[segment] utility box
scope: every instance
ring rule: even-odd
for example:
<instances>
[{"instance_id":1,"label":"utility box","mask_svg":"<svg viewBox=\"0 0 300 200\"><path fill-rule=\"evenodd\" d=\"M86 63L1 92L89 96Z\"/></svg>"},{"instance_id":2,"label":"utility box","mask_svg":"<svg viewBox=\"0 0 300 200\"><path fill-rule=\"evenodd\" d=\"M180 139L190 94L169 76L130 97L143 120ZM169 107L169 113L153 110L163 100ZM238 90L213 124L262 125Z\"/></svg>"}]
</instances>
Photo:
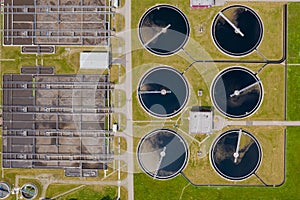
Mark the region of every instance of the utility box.
<instances>
[{"instance_id":1,"label":"utility box","mask_svg":"<svg viewBox=\"0 0 300 200\"><path fill-rule=\"evenodd\" d=\"M118 124L116 123L114 123L113 126L112 130L113 128L113 132L117 132L118 130Z\"/></svg>"}]
</instances>

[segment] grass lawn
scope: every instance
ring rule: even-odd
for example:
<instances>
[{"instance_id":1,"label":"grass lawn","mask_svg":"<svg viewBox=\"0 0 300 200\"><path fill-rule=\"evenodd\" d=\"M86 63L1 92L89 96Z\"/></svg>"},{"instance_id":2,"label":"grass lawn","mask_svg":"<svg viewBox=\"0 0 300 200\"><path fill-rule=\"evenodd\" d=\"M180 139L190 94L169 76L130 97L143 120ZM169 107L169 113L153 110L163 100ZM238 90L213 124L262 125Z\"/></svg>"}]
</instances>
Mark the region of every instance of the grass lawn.
<instances>
[{"instance_id":1,"label":"grass lawn","mask_svg":"<svg viewBox=\"0 0 300 200\"><path fill-rule=\"evenodd\" d=\"M269 65L263 69L257 76L261 79L264 90L264 96L263 101L260 107L254 115L249 118L249 120L284 120L284 94L284 80L284 76L285 70L283 65Z\"/></svg>"},{"instance_id":2,"label":"grass lawn","mask_svg":"<svg viewBox=\"0 0 300 200\"><path fill-rule=\"evenodd\" d=\"M300 63L300 33L299 35L300 25L299 21L300 17L300 4L298 3L291 3L289 4L288 31L288 59L289 63Z\"/></svg>"},{"instance_id":3,"label":"grass lawn","mask_svg":"<svg viewBox=\"0 0 300 200\"><path fill-rule=\"evenodd\" d=\"M122 65L117 65L115 64L111 66L110 71L110 78L111 82L115 84L119 84L123 82L124 80L125 75L126 71L124 66Z\"/></svg>"},{"instance_id":4,"label":"grass lawn","mask_svg":"<svg viewBox=\"0 0 300 200\"><path fill-rule=\"evenodd\" d=\"M263 154L262 161L256 173L263 179L266 184L273 185L279 185L283 182L284 178L284 160L283 156L284 144L284 137L283 133L284 129L283 127L239 127L241 126L233 127L231 126L222 131L241 128L253 134L259 142L261 146ZM208 153L209 153L211 145L214 139L219 136L220 132L210 136L207 140L200 145L194 142L189 145L190 155L189 161L184 171L185 175L195 184L224 184L231 185L236 183L240 184L249 185L247 184L256 185L263 185L255 176L251 176L250 178L243 181L239 181L235 182L225 180L218 175L211 166ZM199 158L197 154L197 150L201 150L203 157Z\"/></svg>"},{"instance_id":5,"label":"grass lawn","mask_svg":"<svg viewBox=\"0 0 300 200\"><path fill-rule=\"evenodd\" d=\"M117 187L113 186L103 186L91 185L87 185L79 189L69 193L61 197L61 200L88 200L92 199L107 200L112 200L116 198L117 196ZM58 195L62 193L66 192L79 186L80 185L75 185L69 184L71 185L61 184L50 184L47 190L46 196L50 198ZM127 191L123 188L121 188L121 196L124 200L127 195Z\"/></svg>"},{"instance_id":6,"label":"grass lawn","mask_svg":"<svg viewBox=\"0 0 300 200\"><path fill-rule=\"evenodd\" d=\"M136 174L134 178L135 184L135 196L137 199L179 199L180 196L183 199L261 199L299 199L300 175L299 167L300 165L300 160L297 153L300 146L300 127L288 127L287 132L286 165L286 178L285 182L282 186L273 188L259 187L196 187L189 185L187 181L181 176L180 176L168 181L156 181L144 174ZM299 111L300 107L300 66L289 66L287 75L288 79L287 86L287 120L300 120L300 115ZM300 16L300 3L291 3L289 6L289 41L294 41L289 43L289 63L298 62L298 60L294 59L292 55L297 55L300 50L300 42L294 42L300 40L299 25L298 20ZM267 68L269 70L268 74L272 77L272 70ZM279 80L274 81L270 80L272 83L276 84ZM265 169L260 173L265 173L266 169ZM270 101L269 104L274 103ZM146 198L144 194L147 194Z\"/></svg>"},{"instance_id":7,"label":"grass lawn","mask_svg":"<svg viewBox=\"0 0 300 200\"><path fill-rule=\"evenodd\" d=\"M190 24L190 39L185 49L189 51L190 54L199 59L204 58L204 54L198 52L204 49L208 53L210 57L217 59L232 59L220 52L215 46L211 38L211 27L212 21L216 14L223 8L231 4L237 4L233 2L222 7L217 6L209 9L190 9L189 1L181 0L164 0L163 2L158 0L149 1L145 0L134 0L132 3L132 21L131 25L133 30L134 49L140 44L139 40L135 38L139 21L143 14L149 8L158 4L170 4L176 6L184 12L188 19ZM262 43L258 48L268 59L278 59L282 57L282 26L278 26L278 23L281 22L282 14L283 10L282 3L278 3L250 2L243 2L243 4L252 8L258 13L262 20L264 25L264 35ZM259 56L255 52L250 55L239 59L259 59ZM199 32L200 26L203 27L204 32ZM278 41L276 43L272 41ZM198 51L193 51L192 49L196 50ZM272 43L272 45L268 44Z\"/></svg>"},{"instance_id":8,"label":"grass lawn","mask_svg":"<svg viewBox=\"0 0 300 200\"><path fill-rule=\"evenodd\" d=\"M288 78L287 93L288 91L287 106L288 111L287 114L287 120L300 120L299 106L300 104L300 97L299 93L300 89L300 70L299 66L293 66L292 63L299 63L300 57L299 53L300 51L300 34L299 30L300 26L299 20L300 16L300 3L289 3L288 10L289 14L288 19L289 19L288 26L288 62L290 66L288 66Z\"/></svg>"},{"instance_id":9,"label":"grass lawn","mask_svg":"<svg viewBox=\"0 0 300 200\"><path fill-rule=\"evenodd\" d=\"M144 174L137 174L134 176L135 186L135 198L138 199L150 200L171 199L178 199L182 194L182 199L232 199L295 199L299 198L298 188L300 187L300 181L299 179L300 173L298 169L300 165L300 160L295 152L300 146L300 127L296 127L292 128L288 128L287 133L287 173L285 185L276 188L254 187L196 187L189 185L187 181L180 175L172 180L164 181L156 181ZM234 194L239 194L238 197L234 198Z\"/></svg>"},{"instance_id":10,"label":"grass lawn","mask_svg":"<svg viewBox=\"0 0 300 200\"><path fill-rule=\"evenodd\" d=\"M94 199L105 200L112 200L116 199L117 195L117 187L115 186L104 186L92 185L88 185L90 186L86 186L66 195L61 198L63 200L90 200ZM123 187L122 189L121 187L121 199L125 199L127 196L127 194Z\"/></svg>"},{"instance_id":11,"label":"grass lawn","mask_svg":"<svg viewBox=\"0 0 300 200\"><path fill-rule=\"evenodd\" d=\"M56 196L60 194L68 191L79 186L80 185L73 185L69 184L71 185L59 184L50 184L47 189L46 192L46 197L50 198Z\"/></svg>"},{"instance_id":12,"label":"grass lawn","mask_svg":"<svg viewBox=\"0 0 300 200\"><path fill-rule=\"evenodd\" d=\"M123 15L119 14L114 14L116 15L112 18L114 21L113 27L115 28L116 32L120 32L124 30L125 24L125 17Z\"/></svg>"},{"instance_id":13,"label":"grass lawn","mask_svg":"<svg viewBox=\"0 0 300 200\"><path fill-rule=\"evenodd\" d=\"M288 106L287 119L290 120L295 120L299 121L300 119L299 109L300 101L300 97L299 93L300 89L300 67L298 66L288 66L288 79L290 84L288 84L288 88L287 89L289 94L288 103L287 101Z\"/></svg>"},{"instance_id":14,"label":"grass lawn","mask_svg":"<svg viewBox=\"0 0 300 200\"><path fill-rule=\"evenodd\" d=\"M175 55L164 57L155 56L144 49L141 45L138 38L136 29L138 26L139 20L144 12L149 8L162 2L157 0L153 1L139 1L135 0L132 4L132 27L134 31L132 32L133 44L132 60L133 68L133 91L135 91L142 76L146 71L153 67L161 65L165 65L173 67L182 72L188 66L193 62L182 50ZM212 19L222 7L215 7L208 9L190 9L188 1L178 0L173 1L167 0L162 3L170 4L178 7L186 14L191 26L191 34L188 42L185 48L194 58L201 59L232 59L217 50L210 36L210 28ZM259 49L268 59L279 59L282 55L282 26L277 26L282 23L283 9L282 3L275 3L271 5L268 3L251 3L247 2L246 5L254 9L262 18L264 25L264 37ZM265 92L264 100L261 108L251 119L261 120L274 119L280 120L284 118L284 97L277 98L284 90L284 69L282 65L280 67L269 65L259 74L264 86ZM209 93L210 85L213 79L219 70L223 69L235 64L196 63L184 74L190 84L191 98L187 106L199 104L203 106L208 106L212 105ZM145 120L147 121L156 119L146 113L141 107L138 100L136 92L132 93L133 107L133 121L140 121ZM248 56L239 59L262 59L254 52ZM257 65L247 65L246 67L256 72L261 66ZM200 99L196 94L198 90L203 90L203 95ZM205 29L204 33L197 33L200 25ZM274 77L278 80L273 81ZM279 42L274 43L275 40ZM279 95L272 95L275 93Z\"/></svg>"}]
</instances>

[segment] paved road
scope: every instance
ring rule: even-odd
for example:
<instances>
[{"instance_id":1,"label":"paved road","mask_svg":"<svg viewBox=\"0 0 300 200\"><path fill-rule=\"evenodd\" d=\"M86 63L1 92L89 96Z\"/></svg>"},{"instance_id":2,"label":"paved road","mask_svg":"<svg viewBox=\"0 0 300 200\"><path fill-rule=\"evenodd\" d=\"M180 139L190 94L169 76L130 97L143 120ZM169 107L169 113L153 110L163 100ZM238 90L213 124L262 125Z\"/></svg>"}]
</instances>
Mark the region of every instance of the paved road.
<instances>
[{"instance_id":1,"label":"paved road","mask_svg":"<svg viewBox=\"0 0 300 200\"><path fill-rule=\"evenodd\" d=\"M300 0L254 0L256 1L252 1L255 2L300 2ZM239 0L239 2L249 2L249 0ZM236 0L228 0L224 2L234 2L232 1L236 2Z\"/></svg>"},{"instance_id":2,"label":"paved road","mask_svg":"<svg viewBox=\"0 0 300 200\"><path fill-rule=\"evenodd\" d=\"M81 188L87 186L85 185L81 185L65 192L59 194L53 197L50 198L52 199L58 199L60 197L75 191ZM45 196L44 194L43 196Z\"/></svg>"},{"instance_id":3,"label":"paved road","mask_svg":"<svg viewBox=\"0 0 300 200\"><path fill-rule=\"evenodd\" d=\"M115 89L121 89L125 91L127 96L126 103L125 107L119 108L115 110L116 112L123 113L127 116L127 123L126 128L122 136L126 139L127 145L127 152L120 156L115 156L116 159L125 160L127 164L128 168L128 176L126 180L126 184L128 192L128 200L134 200L134 185L133 180L134 166L133 157L134 153L133 148L133 143L132 110L132 77L131 42L131 0L127 0L123 8L117 10L118 13L122 14L125 18L125 30L115 35L124 39L125 43L125 61L121 59L114 60L114 62L122 63L126 69L126 76L124 84L116 85ZM273 121L231 121L221 120L218 125L218 129L221 129L223 125L225 126L229 125L246 126L300 126L300 122ZM283 57L279 60L267 60L269 61L261 60L240 61L232 60L206 60L196 61L193 63L200 62L200 63L207 62L222 63L226 62L231 63L229 62L254 63L265 63L269 64L271 63L280 64L285 60L286 54L284 50ZM285 33L286 29L286 23L285 25L284 36L283 38L285 47L286 35ZM263 0L268 1L270 0ZM219 1L222 2L222 0Z\"/></svg>"},{"instance_id":4,"label":"paved road","mask_svg":"<svg viewBox=\"0 0 300 200\"><path fill-rule=\"evenodd\" d=\"M256 0L252 2L287 2L285 3L290 2L300 2L300 0ZM222 6L227 2L236 2L236 0L216 0L216 3L215 1L216 6ZM252 1L246 0L239 0L239 2L250 2Z\"/></svg>"},{"instance_id":5,"label":"paved road","mask_svg":"<svg viewBox=\"0 0 300 200\"><path fill-rule=\"evenodd\" d=\"M60 178L54 177L53 174L39 174L41 175L34 176L20 175L16 175L15 182L15 187L20 187L19 182L20 179L37 179L41 182L43 187L42 195L44 198L46 191L46 190L50 184L56 183L67 184L77 184L82 186L77 187L71 190L75 190L78 189L87 185L94 185L109 186L116 185L116 186L120 184L120 186L125 186L126 188L127 182L127 178L122 179L122 181L121 182L117 181L111 181L95 180L95 181L80 179L82 180L67 180ZM67 193L71 192L70 191L70 190L66 192ZM64 194L60 194L61 197ZM16 197L18 200L18 195Z\"/></svg>"},{"instance_id":6,"label":"paved road","mask_svg":"<svg viewBox=\"0 0 300 200\"><path fill-rule=\"evenodd\" d=\"M120 112L125 114L127 118L126 128L124 132L126 136L125 138L127 143L127 151L125 155L123 155L127 157L122 156L122 160L126 159L128 170L128 175L126 179L127 185L128 196L128 200L134 200L134 188L133 175L134 171L133 142L133 138L132 115L132 98L131 100L132 92L132 69L131 46L131 0L126 0L125 5L121 8L116 11L121 14L125 17L125 26L124 31L116 34L116 36L123 38L125 42L125 46L124 50L125 56L125 64L123 60L122 63L126 70L126 75L124 83L115 87L123 89L126 93L126 104Z\"/></svg>"},{"instance_id":7,"label":"paved road","mask_svg":"<svg viewBox=\"0 0 300 200\"><path fill-rule=\"evenodd\" d=\"M112 60L112 64L122 64L124 67L126 64L126 62L125 57L121 57L123 58L116 58Z\"/></svg>"},{"instance_id":8,"label":"paved road","mask_svg":"<svg viewBox=\"0 0 300 200\"><path fill-rule=\"evenodd\" d=\"M226 124L228 126L300 126L300 121L227 121Z\"/></svg>"}]
</instances>

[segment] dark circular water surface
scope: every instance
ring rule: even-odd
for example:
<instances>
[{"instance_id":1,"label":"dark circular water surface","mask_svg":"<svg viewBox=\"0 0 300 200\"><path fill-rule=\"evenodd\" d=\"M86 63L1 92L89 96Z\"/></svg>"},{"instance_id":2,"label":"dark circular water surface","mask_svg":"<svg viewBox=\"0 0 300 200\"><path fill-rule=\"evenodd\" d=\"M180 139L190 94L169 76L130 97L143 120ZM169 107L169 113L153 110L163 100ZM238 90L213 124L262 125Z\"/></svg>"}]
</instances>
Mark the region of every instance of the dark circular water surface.
<instances>
[{"instance_id":1,"label":"dark circular water surface","mask_svg":"<svg viewBox=\"0 0 300 200\"><path fill-rule=\"evenodd\" d=\"M263 92L262 84L258 78L249 70L245 68L241 67L233 67L226 69L216 76L212 84L211 91L211 96L213 103L217 109L223 114L229 117L234 118L243 118L248 116L254 113L259 107L262 102ZM237 90L242 92L238 95L234 95ZM247 89L246 88L254 84L253 86ZM243 89L247 90L242 91Z\"/></svg>"},{"instance_id":2,"label":"dark circular water surface","mask_svg":"<svg viewBox=\"0 0 300 200\"><path fill-rule=\"evenodd\" d=\"M21 189L21 193L24 198L27 199L34 199L37 195L38 191L36 186L30 183L26 183L28 184L23 185Z\"/></svg>"},{"instance_id":3,"label":"dark circular water surface","mask_svg":"<svg viewBox=\"0 0 300 200\"><path fill-rule=\"evenodd\" d=\"M138 97L140 102L144 109L152 115L159 117L170 117L175 115L179 113L183 108L186 104L189 94L189 90L187 82L184 77L180 72L175 69L170 67L163 66L154 68L146 73L143 77L139 84L138 89Z\"/></svg>"},{"instance_id":4,"label":"dark circular water surface","mask_svg":"<svg viewBox=\"0 0 300 200\"><path fill-rule=\"evenodd\" d=\"M189 24L187 19L185 15L177 8L173 6L167 5L160 5L153 7L146 12L141 19L139 25L139 36L143 46L151 52L158 55L170 55L177 52L184 46L188 39L189 35Z\"/></svg>"},{"instance_id":5,"label":"dark circular water surface","mask_svg":"<svg viewBox=\"0 0 300 200\"><path fill-rule=\"evenodd\" d=\"M214 168L222 177L232 180L241 180L246 178L252 175L256 171L260 164L261 160L261 148L258 142L253 135L248 132L241 130L236 129L227 131L217 138L212 147L211 152L211 161ZM234 154L236 151L239 154L235 160ZM241 134L239 143L239 134Z\"/></svg>"},{"instance_id":6,"label":"dark circular water surface","mask_svg":"<svg viewBox=\"0 0 300 200\"><path fill-rule=\"evenodd\" d=\"M222 51L227 54L234 56L243 56L248 54L255 50L261 42L263 34L263 27L262 22L259 16L251 9L247 7L239 5L233 5L222 10L218 13L213 22L212 27L212 33L213 39L217 47ZM222 17L220 13L221 13L230 21L234 24L237 29L238 27L244 36L240 34L231 26L229 22Z\"/></svg>"},{"instance_id":7,"label":"dark circular water surface","mask_svg":"<svg viewBox=\"0 0 300 200\"><path fill-rule=\"evenodd\" d=\"M186 143L183 138L174 131L167 129L159 129L149 133L143 137L139 143L137 153L138 160L139 164L143 171L153 178L160 179L169 179L174 177L182 171L186 165L188 157L188 148Z\"/></svg>"},{"instance_id":8,"label":"dark circular water surface","mask_svg":"<svg viewBox=\"0 0 300 200\"><path fill-rule=\"evenodd\" d=\"M8 197L10 194L10 185L9 187L8 183L4 182L0 182L0 199L4 199Z\"/></svg>"}]
</instances>

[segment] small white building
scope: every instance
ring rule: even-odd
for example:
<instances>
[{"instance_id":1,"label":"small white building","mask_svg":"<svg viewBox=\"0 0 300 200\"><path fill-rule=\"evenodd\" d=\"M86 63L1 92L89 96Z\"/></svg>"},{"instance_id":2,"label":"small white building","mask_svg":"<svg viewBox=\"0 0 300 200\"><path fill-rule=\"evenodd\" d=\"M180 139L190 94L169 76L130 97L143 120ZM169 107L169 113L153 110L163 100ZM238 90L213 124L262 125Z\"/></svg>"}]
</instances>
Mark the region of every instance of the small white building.
<instances>
[{"instance_id":1,"label":"small white building","mask_svg":"<svg viewBox=\"0 0 300 200\"><path fill-rule=\"evenodd\" d=\"M118 130L118 125L119 124L115 123L113 125L113 131L115 134Z\"/></svg>"},{"instance_id":2,"label":"small white building","mask_svg":"<svg viewBox=\"0 0 300 200\"><path fill-rule=\"evenodd\" d=\"M107 69L109 66L110 55L109 52L81 52L80 55L80 69Z\"/></svg>"},{"instance_id":3,"label":"small white building","mask_svg":"<svg viewBox=\"0 0 300 200\"><path fill-rule=\"evenodd\" d=\"M212 133L213 125L213 113L212 109L208 107L194 106L191 110L189 114L189 133L192 134L208 134Z\"/></svg>"},{"instance_id":4,"label":"small white building","mask_svg":"<svg viewBox=\"0 0 300 200\"><path fill-rule=\"evenodd\" d=\"M113 2L113 7L118 8L119 6L119 0L112 0Z\"/></svg>"},{"instance_id":5,"label":"small white building","mask_svg":"<svg viewBox=\"0 0 300 200\"><path fill-rule=\"evenodd\" d=\"M215 5L215 0L190 0L190 7L193 8L209 8Z\"/></svg>"}]
</instances>

